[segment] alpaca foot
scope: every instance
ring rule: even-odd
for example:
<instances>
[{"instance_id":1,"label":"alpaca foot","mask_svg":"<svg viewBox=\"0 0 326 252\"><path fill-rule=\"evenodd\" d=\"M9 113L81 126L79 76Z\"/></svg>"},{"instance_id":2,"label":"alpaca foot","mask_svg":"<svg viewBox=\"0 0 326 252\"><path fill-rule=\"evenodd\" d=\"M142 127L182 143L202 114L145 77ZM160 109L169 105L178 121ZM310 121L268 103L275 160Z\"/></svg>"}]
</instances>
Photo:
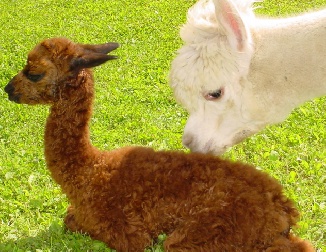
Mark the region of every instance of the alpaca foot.
<instances>
[{"instance_id":1,"label":"alpaca foot","mask_svg":"<svg viewBox=\"0 0 326 252\"><path fill-rule=\"evenodd\" d=\"M74 210L75 209L71 206L69 206L67 210L67 213L64 220L65 227L69 230L73 232L78 232L83 233L82 229L80 228L75 219Z\"/></svg>"}]
</instances>

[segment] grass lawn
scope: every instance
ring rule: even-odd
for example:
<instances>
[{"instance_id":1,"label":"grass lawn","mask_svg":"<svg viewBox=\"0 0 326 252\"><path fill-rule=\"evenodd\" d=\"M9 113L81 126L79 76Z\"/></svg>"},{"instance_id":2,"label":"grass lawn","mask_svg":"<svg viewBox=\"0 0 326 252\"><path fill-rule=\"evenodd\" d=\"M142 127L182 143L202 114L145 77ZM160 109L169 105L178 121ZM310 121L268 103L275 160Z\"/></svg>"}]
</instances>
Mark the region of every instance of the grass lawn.
<instances>
[{"instance_id":1,"label":"grass lawn","mask_svg":"<svg viewBox=\"0 0 326 252\"><path fill-rule=\"evenodd\" d=\"M163 1L155 0L146 1L108 0L85 1L77 0L64 1L38 0L33 1L13 0L0 0L0 62L1 66L0 79L0 251L5 252L31 251L35 252L52 251L111 251L105 245L86 236L65 231L62 222L68 203L60 189L51 179L45 165L43 153L43 131L48 108L19 105L9 102L3 88L8 82L25 64L27 53L42 39L57 36L64 36L81 43L102 43L108 41L120 42L122 47L115 52L121 58L95 69L96 95L96 103L91 127L93 144L102 149L111 149L133 144L151 146L156 149L182 149L181 138L187 114L174 100L167 82L167 77L171 61L181 42L178 34L180 25L185 22L186 11L196 0ZM295 200L302 214L300 225L295 231L298 235L313 242L319 251L326 251L326 128L326 96L307 103L294 111L284 123L270 127L235 147L224 156L251 163L275 177L284 185L286 194ZM261 14L272 16L278 16L326 6L326 0L305 1L299 0L265 0L257 11ZM158 244L147 251L163 251Z\"/></svg>"}]
</instances>

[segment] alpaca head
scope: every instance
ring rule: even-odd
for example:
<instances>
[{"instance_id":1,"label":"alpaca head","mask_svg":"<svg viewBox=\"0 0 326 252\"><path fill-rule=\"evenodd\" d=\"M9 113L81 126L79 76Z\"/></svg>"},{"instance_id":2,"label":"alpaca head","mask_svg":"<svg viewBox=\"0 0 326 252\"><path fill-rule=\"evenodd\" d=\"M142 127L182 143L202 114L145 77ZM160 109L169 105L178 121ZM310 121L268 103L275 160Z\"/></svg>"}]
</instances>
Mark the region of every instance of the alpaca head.
<instances>
[{"instance_id":1,"label":"alpaca head","mask_svg":"<svg viewBox=\"0 0 326 252\"><path fill-rule=\"evenodd\" d=\"M79 84L75 81L78 74L82 69L95 67L111 59L115 59L117 56L106 55L120 45L116 43L109 43L98 45L77 44L65 38L51 38L43 41L34 48L28 55L27 63L23 69L9 82L5 88L10 100L18 103L31 104L51 104L59 99L62 92L66 86L75 86Z\"/></svg>"},{"instance_id":2,"label":"alpaca head","mask_svg":"<svg viewBox=\"0 0 326 252\"><path fill-rule=\"evenodd\" d=\"M182 28L180 34L185 44L179 51L172 63L170 75L170 83L177 101L184 106L190 115L184 130L183 143L193 151L216 154L221 154L229 147L257 131L254 126L248 127L246 123L246 117L240 106L245 102L243 84L246 80L253 52L251 35L247 26L253 15L251 7L253 0L201 0L189 10L186 23Z\"/></svg>"}]
</instances>

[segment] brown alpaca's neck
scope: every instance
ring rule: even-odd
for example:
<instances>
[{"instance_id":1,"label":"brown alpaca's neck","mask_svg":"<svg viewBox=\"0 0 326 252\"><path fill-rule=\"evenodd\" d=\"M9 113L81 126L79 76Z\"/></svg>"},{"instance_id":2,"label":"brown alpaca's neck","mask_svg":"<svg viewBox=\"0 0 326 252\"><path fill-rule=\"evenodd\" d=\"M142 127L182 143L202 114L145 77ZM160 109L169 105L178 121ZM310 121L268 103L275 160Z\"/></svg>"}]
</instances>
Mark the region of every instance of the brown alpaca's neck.
<instances>
[{"instance_id":1,"label":"brown alpaca's neck","mask_svg":"<svg viewBox=\"0 0 326 252\"><path fill-rule=\"evenodd\" d=\"M90 70L82 70L75 79L67 82L61 90L62 95L58 101L52 105L46 124L45 135L45 154L47 165L57 183L62 185L67 181L73 181L74 177L79 174L85 165L92 160L92 156L94 152L94 148L90 143L89 123L92 113L92 106L94 94L92 74Z\"/></svg>"}]
</instances>

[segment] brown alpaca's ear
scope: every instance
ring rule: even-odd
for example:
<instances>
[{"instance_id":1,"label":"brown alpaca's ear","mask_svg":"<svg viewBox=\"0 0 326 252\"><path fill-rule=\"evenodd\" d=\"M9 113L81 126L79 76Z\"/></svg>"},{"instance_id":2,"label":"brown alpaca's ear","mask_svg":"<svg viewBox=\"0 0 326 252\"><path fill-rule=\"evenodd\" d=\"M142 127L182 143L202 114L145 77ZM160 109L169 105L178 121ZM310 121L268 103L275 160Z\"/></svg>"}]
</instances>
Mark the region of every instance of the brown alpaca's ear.
<instances>
[{"instance_id":1,"label":"brown alpaca's ear","mask_svg":"<svg viewBox=\"0 0 326 252\"><path fill-rule=\"evenodd\" d=\"M118 45L120 44L111 42L112 43L98 44L100 45L80 44L79 45L84 51L84 55L81 56L77 58L73 58L70 65L72 70L76 70L84 68L91 68L102 64L109 60L116 59L117 59L117 56L110 55L106 55L120 46Z\"/></svg>"},{"instance_id":2,"label":"brown alpaca's ear","mask_svg":"<svg viewBox=\"0 0 326 252\"><path fill-rule=\"evenodd\" d=\"M111 42L108 43L95 45L87 44L80 44L78 45L85 49L96 53L108 54L110 52L118 48L120 45L119 43Z\"/></svg>"},{"instance_id":3,"label":"brown alpaca's ear","mask_svg":"<svg viewBox=\"0 0 326 252\"><path fill-rule=\"evenodd\" d=\"M84 68L90 68L95 67L104 63L109 60L116 59L117 57L112 55L108 55L99 53L91 53L87 54L77 58L73 58L70 64L71 71L72 70L78 70Z\"/></svg>"}]
</instances>

